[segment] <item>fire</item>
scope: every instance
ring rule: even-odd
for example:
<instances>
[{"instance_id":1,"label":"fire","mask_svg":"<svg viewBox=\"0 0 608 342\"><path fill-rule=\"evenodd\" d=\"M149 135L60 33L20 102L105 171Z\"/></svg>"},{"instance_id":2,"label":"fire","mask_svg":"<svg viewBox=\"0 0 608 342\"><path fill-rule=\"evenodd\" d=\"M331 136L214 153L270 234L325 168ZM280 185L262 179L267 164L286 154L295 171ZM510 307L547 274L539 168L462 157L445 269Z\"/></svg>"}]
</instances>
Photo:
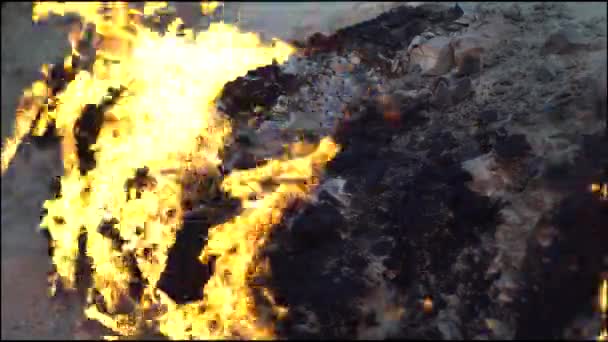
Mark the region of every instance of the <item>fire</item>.
<instances>
[{"instance_id":1,"label":"fire","mask_svg":"<svg viewBox=\"0 0 608 342\"><path fill-rule=\"evenodd\" d=\"M603 279L600 286L599 295L599 305L600 317L601 321L600 334L598 337L598 341L604 341L608 340L608 279Z\"/></svg>"},{"instance_id":2,"label":"fire","mask_svg":"<svg viewBox=\"0 0 608 342\"><path fill-rule=\"evenodd\" d=\"M201 4L201 11L203 15L208 15L213 12L216 8L220 7L220 2L214 1L203 1Z\"/></svg>"},{"instance_id":3,"label":"fire","mask_svg":"<svg viewBox=\"0 0 608 342\"><path fill-rule=\"evenodd\" d=\"M304 199L315 185L326 163L340 150L330 138L323 139L316 150L302 158L273 160L258 169L234 172L224 178L219 188L243 202L244 211L229 221L210 228L207 244L200 257L203 262L215 258L215 271L205 286L203 300L179 305L156 287L167 260L168 251L173 245L186 208L182 208L181 198L185 194L184 179L189 169L203 170L208 174L218 174L223 146L230 142L231 125L228 119L215 110L214 102L225 84L257 67L286 60L293 49L279 40L266 47L253 33L243 33L228 24L214 23L207 31L196 34L182 28L178 17L162 35L142 26L138 18L164 8L165 3L146 3L143 14L128 8L126 3L41 2L34 5L33 21L44 19L51 13L62 15L76 12L86 23L95 25L97 54L91 70L77 70L75 77L59 94L51 94L45 82L37 82L25 93L18 112L14 136L5 142L2 153L2 171L6 169L18 146L35 122L33 134L42 135L49 121L54 121L62 141L64 173L61 179L61 196L43 204L48 212L40 226L49 230L54 246L53 263L62 285L69 289L75 288L79 236L86 234L86 252L92 263L92 283L85 315L100 322L120 335L131 336L149 324L171 339L246 338L274 338L271 317L281 317L286 309L274 304L270 292L262 291L272 305L270 313L256 312L250 280L270 272L263 262L255 262L257 253L267 240L270 232L294 199ZM102 116L103 123L94 145L95 167L87 172L82 172L77 152L78 123L83 112L92 109ZM130 298L129 286L133 278L128 266L130 256L134 256L145 284L140 298ZM123 242L120 247L101 233L101 225L112 226ZM137 172L152 180L139 188L124 189ZM77 41L83 34L76 29L70 36L75 57L79 55ZM263 193L261 183L272 179L279 185L273 192ZM72 58L67 57L63 69L72 70ZM114 102L102 110L103 101ZM125 311L125 302L132 308Z\"/></svg>"},{"instance_id":4,"label":"fire","mask_svg":"<svg viewBox=\"0 0 608 342\"><path fill-rule=\"evenodd\" d=\"M605 200L608 199L608 183L598 184L600 183L592 183L590 187L590 191L595 193L599 193L601 199Z\"/></svg>"},{"instance_id":5,"label":"fire","mask_svg":"<svg viewBox=\"0 0 608 342\"><path fill-rule=\"evenodd\" d=\"M600 311L603 315L607 315L608 313L608 279L604 279L601 284L599 300Z\"/></svg>"}]
</instances>

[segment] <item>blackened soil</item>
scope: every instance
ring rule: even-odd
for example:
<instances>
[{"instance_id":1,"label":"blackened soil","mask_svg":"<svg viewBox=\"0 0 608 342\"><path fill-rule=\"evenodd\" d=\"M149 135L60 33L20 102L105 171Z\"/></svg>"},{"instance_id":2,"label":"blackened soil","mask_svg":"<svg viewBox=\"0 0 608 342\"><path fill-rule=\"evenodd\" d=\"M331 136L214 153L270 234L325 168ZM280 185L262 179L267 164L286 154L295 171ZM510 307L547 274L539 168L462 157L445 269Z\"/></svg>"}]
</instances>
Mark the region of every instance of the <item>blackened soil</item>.
<instances>
[{"instance_id":1,"label":"blackened soil","mask_svg":"<svg viewBox=\"0 0 608 342\"><path fill-rule=\"evenodd\" d=\"M344 150L328 165L327 174L347 179L356 217L344 218L332 204L323 203L308 207L290 228L279 228L272 240L278 247L268 254L272 269L272 278L268 280L274 293L292 309L281 331L282 337L292 338L305 337L293 324L304 319L298 316L298 307L304 307L315 314L322 325L315 337L334 338L354 338L357 325L369 323L355 304L370 290L361 279L370 259L357 246L359 241L372 242L371 254L387 257L384 266L395 275L389 281L403 297L413 297L408 305L417 306L416 301L429 294L436 298L437 309L444 307L440 294L455 294L460 286L466 288L459 295L464 303L462 313L463 323L472 325L475 318L489 306L488 289L493 280L484 278L491 257L479 247L481 234L491 234L498 223L499 204L469 190L466 184L472 177L459 166L466 154L460 152L461 147L447 128L433 133L434 139L421 140L412 150L419 152L394 151L389 148L396 138L409 134L430 135L422 106L408 115L419 115L422 120L411 120L408 125L396 125L386 121L373 104L367 104L357 121L343 122L334 137ZM411 314L398 337L439 338L438 331L425 326L431 316ZM452 268L458 257L465 266L466 272L454 272ZM416 285L421 285L428 290L420 294ZM350 232L349 238L340 238L346 233Z\"/></svg>"},{"instance_id":2,"label":"blackened soil","mask_svg":"<svg viewBox=\"0 0 608 342\"><path fill-rule=\"evenodd\" d=\"M581 150L574 163L568 166L568 171L560 181L550 177L550 184L561 189L570 187L570 195L563 199L550 218L550 222L559 232L558 238L551 246L543 247L533 240L529 243L524 274L528 277L524 296L529 300L525 303L520 303L519 311L520 317L516 338L529 339L539 339L544 338L561 339L564 326L574 319L576 314L583 312L590 312L600 282L599 275L608 269L606 262L608 255L608 201L600 199L600 194L587 191L591 183L602 184L608 182L608 141L601 135L583 136Z\"/></svg>"},{"instance_id":3,"label":"blackened soil","mask_svg":"<svg viewBox=\"0 0 608 342\"><path fill-rule=\"evenodd\" d=\"M346 230L344 218L330 205L323 204L307 208L303 216L297 220L291 228L278 227L272 241L281 247L265 255L269 258L273 276L267 280L277 302L293 308L286 319L280 322L279 334L289 338L318 337L329 338L355 338L357 318L356 300L366 294L370 289L363 280L362 273L368 261L365 257L357 253L357 248L348 241L341 238L340 233ZM320 331L310 336L297 329L297 325L302 324L308 320L302 316L301 308L314 313L321 324Z\"/></svg>"},{"instance_id":4,"label":"blackened soil","mask_svg":"<svg viewBox=\"0 0 608 342\"><path fill-rule=\"evenodd\" d=\"M265 108L271 108L276 102L277 98L281 95L291 94L297 90L300 83L294 75L283 73L277 65L273 64L268 66L260 67L252 71L248 72L246 76L237 78L235 81L229 82L225 85L220 98L224 106L223 110L232 117L241 112L245 112L252 113L256 106L261 106Z\"/></svg>"}]
</instances>

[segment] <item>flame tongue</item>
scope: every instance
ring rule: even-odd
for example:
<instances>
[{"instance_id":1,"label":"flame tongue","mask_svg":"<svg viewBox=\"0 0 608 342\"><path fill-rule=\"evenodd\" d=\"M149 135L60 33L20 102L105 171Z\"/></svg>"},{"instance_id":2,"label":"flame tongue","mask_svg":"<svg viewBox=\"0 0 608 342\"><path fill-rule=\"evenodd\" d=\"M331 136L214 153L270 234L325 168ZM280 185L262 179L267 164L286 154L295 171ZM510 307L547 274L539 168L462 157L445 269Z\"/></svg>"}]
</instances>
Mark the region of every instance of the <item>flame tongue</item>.
<instances>
[{"instance_id":1,"label":"flame tongue","mask_svg":"<svg viewBox=\"0 0 608 342\"><path fill-rule=\"evenodd\" d=\"M54 244L53 263L62 282L67 288L74 288L79 236L86 233L86 252L92 263L92 284L89 295L90 305L84 313L122 335L133 335L144 325L153 321L157 329L170 338L220 338L224 337L273 338L273 330L267 317L256 314L250 280L269 271L254 261L257 251L264 245L273 226L281 219L284 210L294 198L305 198L326 164L339 150L331 139L323 139L317 150L305 157L288 161L271 161L265 166L252 171L234 172L223 180L221 189L246 203L253 190L263 188L260 184L270 178L297 178L303 183L280 184L274 192L266 194L258 193L258 201L236 217L210 229L208 241L201 255L203 263L213 256L216 270L205 286L203 300L185 304L177 304L156 287L165 266L169 249L173 246L183 213L181 202L189 190L184 185L184 171L191 169L214 171L221 162L219 154L231 132L230 121L215 112L213 103L226 83L257 67L286 60L293 49L279 41L271 47L263 46L255 35L240 32L230 25L212 24L208 31L195 35L186 30L178 30L180 23L177 19L163 36L139 25L138 14L129 9L126 3L61 3L43 2L35 4L33 20L44 19L51 12L56 14L77 13L86 23L95 24L97 55L91 70L78 70L73 81L59 94L50 94L45 83L37 82L23 98L29 102L18 115L15 136L5 144L2 159L3 172L39 111L39 121L33 134L43 134L48 121L54 120L62 140L65 173L61 180L61 197L44 203L48 213L40 225L49 230ZM76 128L86 105L107 103L108 89L123 89L122 93L112 97L113 106L93 108L104 118L96 139L90 147L94 152L95 166L86 173L78 163L79 140L95 140ZM75 56L84 55L78 48L83 33L77 28L70 36ZM147 15L167 4L147 4L143 12ZM140 282L144 289L134 296L130 286L135 281ZM285 309L273 304L271 316L281 316ZM144 166L147 173L134 181L134 176ZM65 69L72 69L71 58L66 58ZM268 291L262 291L269 302L274 303ZM134 276L133 263L141 274Z\"/></svg>"}]
</instances>

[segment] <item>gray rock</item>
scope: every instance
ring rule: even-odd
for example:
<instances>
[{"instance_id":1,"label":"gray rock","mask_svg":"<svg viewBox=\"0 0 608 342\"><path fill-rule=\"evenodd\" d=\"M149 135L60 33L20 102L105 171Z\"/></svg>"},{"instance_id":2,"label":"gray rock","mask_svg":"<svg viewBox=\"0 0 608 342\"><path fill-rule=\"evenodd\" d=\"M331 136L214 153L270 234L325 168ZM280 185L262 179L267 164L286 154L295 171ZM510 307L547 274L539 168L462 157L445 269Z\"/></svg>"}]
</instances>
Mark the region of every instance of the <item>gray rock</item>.
<instances>
[{"instance_id":1,"label":"gray rock","mask_svg":"<svg viewBox=\"0 0 608 342\"><path fill-rule=\"evenodd\" d=\"M450 43L450 39L446 37L435 37L421 44L417 47L413 48L410 54L410 63L419 65L422 69L423 74L436 76L444 74L451 70L454 64L454 58L453 49Z\"/></svg>"},{"instance_id":2,"label":"gray rock","mask_svg":"<svg viewBox=\"0 0 608 342\"><path fill-rule=\"evenodd\" d=\"M457 70L457 76L464 76L473 75L481 72L482 67L481 58L481 54L476 53L474 54L470 54L464 55L457 65L458 69Z\"/></svg>"},{"instance_id":3,"label":"gray rock","mask_svg":"<svg viewBox=\"0 0 608 342\"><path fill-rule=\"evenodd\" d=\"M450 88L451 100L452 104L457 104L469 96L473 91L471 79L469 77L465 77L457 80Z\"/></svg>"},{"instance_id":4,"label":"gray rock","mask_svg":"<svg viewBox=\"0 0 608 342\"><path fill-rule=\"evenodd\" d=\"M541 51L542 54L568 54L576 51L580 49L584 49L590 46L589 42L585 38L580 32L573 27L561 29L553 33L547 38Z\"/></svg>"},{"instance_id":5,"label":"gray rock","mask_svg":"<svg viewBox=\"0 0 608 342\"><path fill-rule=\"evenodd\" d=\"M278 122L270 121L264 121L255 132L255 148L250 150L256 157L261 157L278 154L282 153L283 149L282 144L278 142L283 141L282 134L282 127Z\"/></svg>"},{"instance_id":6,"label":"gray rock","mask_svg":"<svg viewBox=\"0 0 608 342\"><path fill-rule=\"evenodd\" d=\"M488 125L493 123L499 120L499 114L496 110L492 109L488 109L479 113L479 120L482 125Z\"/></svg>"},{"instance_id":7,"label":"gray rock","mask_svg":"<svg viewBox=\"0 0 608 342\"><path fill-rule=\"evenodd\" d=\"M474 74L481 71L482 61L482 56L487 49L491 46L491 40L476 34L469 33L452 39L451 43L454 53L454 62L457 68L457 74L462 76Z\"/></svg>"},{"instance_id":8,"label":"gray rock","mask_svg":"<svg viewBox=\"0 0 608 342\"><path fill-rule=\"evenodd\" d=\"M535 79L540 82L543 83L549 82L555 79L555 78L557 74L554 66L549 63L540 63L535 73Z\"/></svg>"},{"instance_id":9,"label":"gray rock","mask_svg":"<svg viewBox=\"0 0 608 342\"><path fill-rule=\"evenodd\" d=\"M516 4L513 4L513 5L509 7L502 10L502 13L505 18L518 22L524 20L520 6Z\"/></svg>"},{"instance_id":10,"label":"gray rock","mask_svg":"<svg viewBox=\"0 0 608 342\"><path fill-rule=\"evenodd\" d=\"M596 117L599 119L604 119L605 121L606 136L608 136L608 122L607 101L607 97L608 93L607 88L607 82L606 69L605 67L600 71L600 76L594 85L594 88L592 93L595 110Z\"/></svg>"},{"instance_id":11,"label":"gray rock","mask_svg":"<svg viewBox=\"0 0 608 342\"><path fill-rule=\"evenodd\" d=\"M444 108L448 107L452 105L452 98L449 83L445 78L442 78L437 81L437 85L435 87L431 101L434 106L438 108Z\"/></svg>"}]
</instances>

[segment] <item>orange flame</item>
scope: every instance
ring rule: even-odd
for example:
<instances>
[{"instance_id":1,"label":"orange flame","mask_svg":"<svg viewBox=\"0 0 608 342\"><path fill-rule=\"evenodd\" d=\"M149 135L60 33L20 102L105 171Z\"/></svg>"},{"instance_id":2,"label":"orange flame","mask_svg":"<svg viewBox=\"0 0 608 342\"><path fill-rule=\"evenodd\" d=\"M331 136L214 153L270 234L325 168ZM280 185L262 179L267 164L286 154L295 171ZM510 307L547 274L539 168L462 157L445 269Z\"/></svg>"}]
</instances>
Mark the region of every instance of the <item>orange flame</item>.
<instances>
[{"instance_id":1,"label":"orange flame","mask_svg":"<svg viewBox=\"0 0 608 342\"><path fill-rule=\"evenodd\" d=\"M203 300L185 304L177 304L156 287L181 223L183 211L180 200L185 193L183 175L187 169L218 170L222 147L230 141L231 126L228 119L215 111L214 101L226 83L257 67L286 60L294 49L277 40L272 47L264 46L255 34L239 32L235 27L221 23L212 24L207 31L196 34L189 30L178 31L181 21L176 19L163 36L129 19L129 4L122 2L39 2L34 5L33 20L42 20L50 14L78 13L85 23L95 24L99 41L96 59L91 71L79 71L63 91L51 97L44 82L37 82L25 93L18 113L14 136L5 142L2 153L2 171L7 167L39 111L42 116L32 134L43 134L47 123L53 120L62 139L64 174L61 180L61 197L44 202L48 212L40 226L49 230L54 248L53 260L59 280L69 289L74 288L79 235L87 234L86 251L93 264L93 281L85 314L123 336L134 336L140 327L150 325L171 339L250 338L274 338L271 316L280 318L287 309L273 304L270 316L257 314L248 280L269 272L268 267L253 260L292 200L307 197L327 163L340 149L330 138L323 139L316 150L301 158L273 160L258 169L234 172L226 177L220 185L222 189L243 202L244 212L227 222L210 228L208 242L200 256L203 262L214 256L216 270L205 286ZM96 167L84 176L80 174L73 129L85 105L101 103L110 88L126 90L111 108L103 113L105 120L94 146ZM146 285L141 298L131 299L128 294L131 277L127 265L126 252L133 253ZM137 196L125 196L125 183L143 166L156 181ZM99 232L100 224L111 218L117 219L116 228L125 244L119 249ZM263 192L261 184L268 179L276 179L280 185L272 192ZM144 15L165 7L165 3L145 3ZM81 32L74 30L69 38L76 53ZM135 308L125 313L121 309L126 300ZM102 311L94 302L102 299L107 309ZM64 68L72 68L71 59L66 58ZM295 179L301 182L280 183L282 179ZM250 200L252 191L257 191L256 201ZM273 303L271 294L266 290L263 294ZM46 104L50 101L56 104L51 111Z\"/></svg>"}]
</instances>

